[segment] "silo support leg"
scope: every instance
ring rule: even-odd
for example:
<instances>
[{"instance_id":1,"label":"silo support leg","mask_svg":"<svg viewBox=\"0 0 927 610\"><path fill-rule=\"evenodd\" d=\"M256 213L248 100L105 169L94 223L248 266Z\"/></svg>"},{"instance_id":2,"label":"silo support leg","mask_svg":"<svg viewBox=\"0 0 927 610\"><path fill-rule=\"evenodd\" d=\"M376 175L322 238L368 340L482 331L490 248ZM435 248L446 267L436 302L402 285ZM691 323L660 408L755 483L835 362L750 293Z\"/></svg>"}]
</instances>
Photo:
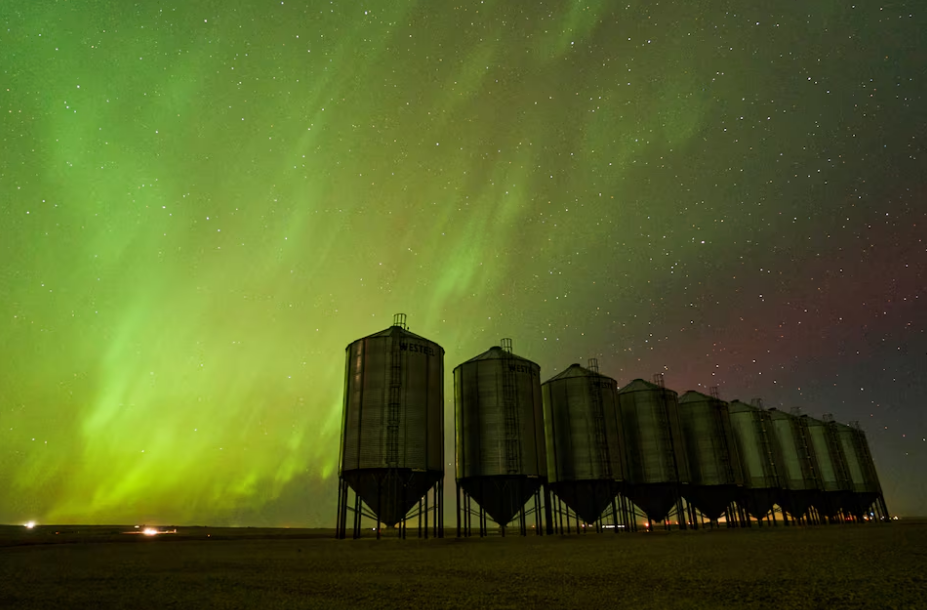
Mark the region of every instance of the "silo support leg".
<instances>
[{"instance_id":1,"label":"silo support leg","mask_svg":"<svg viewBox=\"0 0 927 610\"><path fill-rule=\"evenodd\" d=\"M440 484L436 483L433 490L434 491L433 496L433 537L436 538L438 537L438 533L439 527L438 528L439 514L440 497L439 490L439 485Z\"/></svg>"},{"instance_id":2,"label":"silo support leg","mask_svg":"<svg viewBox=\"0 0 927 610\"><path fill-rule=\"evenodd\" d=\"M534 499L535 507L535 523L536 535L543 535L542 521L541 516L541 489L540 487L536 490Z\"/></svg>"},{"instance_id":3,"label":"silo support leg","mask_svg":"<svg viewBox=\"0 0 927 610\"><path fill-rule=\"evenodd\" d=\"M345 495L344 496L345 514L343 518L343 527L342 534L346 539L347 533L347 513L350 509L348 500L349 496L349 490L346 485ZM353 520L352 525L353 527ZM353 531L352 536L353 538Z\"/></svg>"},{"instance_id":4,"label":"silo support leg","mask_svg":"<svg viewBox=\"0 0 927 610\"><path fill-rule=\"evenodd\" d=\"M336 520L336 539L340 539L344 538L344 523L346 520L346 512L345 481L339 477L339 483L338 500Z\"/></svg>"},{"instance_id":5,"label":"silo support leg","mask_svg":"<svg viewBox=\"0 0 927 610\"><path fill-rule=\"evenodd\" d=\"M622 514L629 532L637 532L637 527L635 510L632 503L623 495L620 500L622 507Z\"/></svg>"},{"instance_id":6,"label":"silo support leg","mask_svg":"<svg viewBox=\"0 0 927 610\"><path fill-rule=\"evenodd\" d=\"M438 483L438 499L437 506L439 507L438 512L439 529L438 534L438 538L444 538L445 531L444 524L444 500L443 477Z\"/></svg>"},{"instance_id":7,"label":"silo support leg","mask_svg":"<svg viewBox=\"0 0 927 610\"><path fill-rule=\"evenodd\" d=\"M464 533L465 537L470 537L471 533L471 516L472 516L470 503L469 496L466 492L463 493L464 505Z\"/></svg>"},{"instance_id":8,"label":"silo support leg","mask_svg":"<svg viewBox=\"0 0 927 610\"><path fill-rule=\"evenodd\" d=\"M378 510L382 510L382 478L377 478L377 502ZM376 518L376 539L379 540L381 535L381 524L378 515Z\"/></svg>"},{"instance_id":9,"label":"silo support leg","mask_svg":"<svg viewBox=\"0 0 927 610\"><path fill-rule=\"evenodd\" d=\"M465 491L462 491L462 499L463 505L462 509L463 513L463 537L470 537L470 508L469 497Z\"/></svg>"},{"instance_id":10,"label":"silo support leg","mask_svg":"<svg viewBox=\"0 0 927 610\"><path fill-rule=\"evenodd\" d=\"M433 506L432 510L433 514L432 516L433 528L432 535L435 539L438 535L439 508L440 502L438 490L438 484L436 484L433 490Z\"/></svg>"},{"instance_id":11,"label":"silo support leg","mask_svg":"<svg viewBox=\"0 0 927 610\"><path fill-rule=\"evenodd\" d=\"M554 532L554 526L555 526L553 518L552 503L551 493L547 484L544 484L544 501L546 524L546 533L551 536Z\"/></svg>"},{"instance_id":12,"label":"silo support leg","mask_svg":"<svg viewBox=\"0 0 927 610\"><path fill-rule=\"evenodd\" d=\"M342 503L342 481L339 477L338 502L336 512L336 532L335 536L337 540L341 538Z\"/></svg>"},{"instance_id":13,"label":"silo support leg","mask_svg":"<svg viewBox=\"0 0 927 610\"><path fill-rule=\"evenodd\" d=\"M880 495L877 502L882 513L882 519L888 522L891 522L891 518L890 518L884 498L884 496Z\"/></svg>"},{"instance_id":14,"label":"silo support leg","mask_svg":"<svg viewBox=\"0 0 927 610\"><path fill-rule=\"evenodd\" d=\"M457 534L457 538L461 538L461 491L459 481L456 484L456 498Z\"/></svg>"},{"instance_id":15,"label":"silo support leg","mask_svg":"<svg viewBox=\"0 0 927 610\"><path fill-rule=\"evenodd\" d=\"M612 519L613 530L617 533L619 529L619 517L615 500L614 496L611 501L611 505Z\"/></svg>"},{"instance_id":16,"label":"silo support leg","mask_svg":"<svg viewBox=\"0 0 927 610\"><path fill-rule=\"evenodd\" d=\"M342 538L346 538L347 528L347 515L348 509L349 487L346 481L345 483L343 501L342 529Z\"/></svg>"},{"instance_id":17,"label":"silo support leg","mask_svg":"<svg viewBox=\"0 0 927 610\"><path fill-rule=\"evenodd\" d=\"M623 527L619 529L627 530L628 526L627 519L622 501L622 496L619 495L613 502L615 509L615 518L616 526L620 523Z\"/></svg>"}]
</instances>

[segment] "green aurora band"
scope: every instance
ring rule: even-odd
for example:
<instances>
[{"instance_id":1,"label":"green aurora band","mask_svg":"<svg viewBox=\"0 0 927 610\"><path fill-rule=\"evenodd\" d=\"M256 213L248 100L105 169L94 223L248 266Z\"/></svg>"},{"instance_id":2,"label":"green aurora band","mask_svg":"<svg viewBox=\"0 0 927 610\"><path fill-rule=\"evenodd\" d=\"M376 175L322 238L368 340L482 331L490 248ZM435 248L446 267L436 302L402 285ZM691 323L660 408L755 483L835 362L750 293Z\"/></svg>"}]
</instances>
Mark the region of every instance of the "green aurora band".
<instances>
[{"instance_id":1,"label":"green aurora band","mask_svg":"<svg viewBox=\"0 0 927 610\"><path fill-rule=\"evenodd\" d=\"M738 16L729 5L586 2L474 2L455 7L424 2L59 3L14 1L2 2L0 213L0 521L329 525L334 513L345 344L389 325L393 312L406 312L412 329L445 347L448 389L453 366L511 335L517 352L542 364L544 378L573 361L597 355L620 382L660 370L673 345L654 328L680 329L704 314L666 304L687 301L708 278L718 278L718 297L736 299L732 282L746 257L759 268L773 256L750 245L776 237L783 248L804 252L810 231L830 231L830 215L817 215L805 230L788 223L837 170L843 177L863 171L861 159L836 167L822 160L846 118L819 116L818 136L803 109L842 103L826 91L843 83L809 84L827 71L813 60L825 44L852 52L838 31L799 45L826 23L847 20L830 1L765 24L768 14ZM686 381L708 380L715 361L684 366ZM714 335L691 330L688 344L705 353ZM447 454L452 477L453 444L449 424Z\"/></svg>"}]
</instances>

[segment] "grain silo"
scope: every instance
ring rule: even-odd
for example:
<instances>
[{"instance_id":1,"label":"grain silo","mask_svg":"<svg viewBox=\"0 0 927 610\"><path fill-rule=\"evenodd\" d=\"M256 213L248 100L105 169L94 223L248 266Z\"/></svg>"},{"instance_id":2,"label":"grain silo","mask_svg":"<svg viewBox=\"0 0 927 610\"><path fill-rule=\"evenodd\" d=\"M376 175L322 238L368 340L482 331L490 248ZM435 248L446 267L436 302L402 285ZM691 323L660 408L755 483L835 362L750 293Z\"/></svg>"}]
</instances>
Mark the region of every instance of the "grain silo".
<instances>
[{"instance_id":1,"label":"grain silo","mask_svg":"<svg viewBox=\"0 0 927 610\"><path fill-rule=\"evenodd\" d=\"M819 504L820 494L820 483L818 479L818 466L810 439L801 423L799 410L791 414L771 407L767 412L771 420L772 429L779 447L781 459L778 466L779 480L782 490L779 504L792 518L800 521L806 518L811 507Z\"/></svg>"},{"instance_id":2,"label":"grain silo","mask_svg":"<svg viewBox=\"0 0 927 610\"><path fill-rule=\"evenodd\" d=\"M521 534L526 532L526 503L533 495L535 522L540 534L541 493L547 475L539 365L511 352L511 340L502 340L505 348L496 346L454 368L456 443L456 475L458 487L458 506L463 492L463 530L468 536L472 526L471 498L477 503L480 535L487 533L487 516L499 525L504 536L506 526L518 514ZM462 512L458 507L458 529ZM549 501L544 506L549 510Z\"/></svg>"},{"instance_id":3,"label":"grain silo","mask_svg":"<svg viewBox=\"0 0 927 610\"><path fill-rule=\"evenodd\" d=\"M812 445L818 468L818 479L821 490L821 502L816 507L821 514L832 520L842 519L842 510L849 507L851 484L846 462L833 418L830 414L826 414L823 421L804 415L800 419L805 426Z\"/></svg>"},{"instance_id":4,"label":"grain silo","mask_svg":"<svg viewBox=\"0 0 927 610\"><path fill-rule=\"evenodd\" d=\"M662 386L662 375L658 375L655 380L659 383L650 383L641 379L634 380L618 392L620 420L626 448L626 463L627 471L626 495L647 515L649 528L656 521L665 521L675 505L680 528L686 528L687 517L683 508L683 485L689 483L689 472L684 440L679 421L677 393Z\"/></svg>"},{"instance_id":5,"label":"grain silo","mask_svg":"<svg viewBox=\"0 0 927 610\"><path fill-rule=\"evenodd\" d=\"M628 526L626 515L622 515L616 498L624 483L624 457L618 413L617 396L618 384L614 379L598 373L596 364L590 360L590 369L575 364L543 383L542 389L549 487L583 523L593 524L600 530L603 512L610 512L614 529Z\"/></svg>"},{"instance_id":6,"label":"grain silo","mask_svg":"<svg viewBox=\"0 0 927 610\"><path fill-rule=\"evenodd\" d=\"M688 458L691 479L686 496L714 525L725 512L729 524L740 520L733 503L741 501L744 481L742 466L733 435L730 416L727 403L714 396L710 396L694 391L688 391L679 399L679 412Z\"/></svg>"},{"instance_id":7,"label":"grain silo","mask_svg":"<svg viewBox=\"0 0 927 610\"><path fill-rule=\"evenodd\" d=\"M346 347L346 368L339 477L337 536L343 539L347 531L347 513L352 511L354 537L359 536L361 516L367 516L377 520L377 537L382 523L390 527L400 526L400 536L405 536L406 514L418 504L419 530L423 518L427 537L429 513L433 512L434 535L443 536L444 418L443 347L411 332L406 327L404 314L397 314L389 328L353 342ZM355 492L354 508L348 506L348 487ZM431 510L428 506L428 491L433 491Z\"/></svg>"},{"instance_id":8,"label":"grain silo","mask_svg":"<svg viewBox=\"0 0 927 610\"><path fill-rule=\"evenodd\" d=\"M835 426L846 461L852 492L848 510L858 520L873 518L877 520L887 520L889 517L878 477L865 434L857 422L850 422L849 426L838 422Z\"/></svg>"},{"instance_id":9,"label":"grain silo","mask_svg":"<svg viewBox=\"0 0 927 610\"><path fill-rule=\"evenodd\" d=\"M744 473L743 503L750 514L760 521L772 512L772 519L775 524L774 506L777 502L781 491L777 466L779 461L778 446L771 428L771 420L766 410L734 399L729 405L729 411L733 432Z\"/></svg>"}]
</instances>

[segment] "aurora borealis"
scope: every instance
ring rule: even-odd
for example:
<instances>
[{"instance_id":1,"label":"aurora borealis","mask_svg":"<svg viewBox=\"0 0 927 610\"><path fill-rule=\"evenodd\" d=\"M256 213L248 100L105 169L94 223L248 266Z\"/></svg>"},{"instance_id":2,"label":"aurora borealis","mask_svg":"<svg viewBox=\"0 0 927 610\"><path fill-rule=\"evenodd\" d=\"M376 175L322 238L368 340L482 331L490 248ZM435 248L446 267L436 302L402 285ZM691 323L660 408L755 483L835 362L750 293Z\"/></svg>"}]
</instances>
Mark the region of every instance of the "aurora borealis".
<instances>
[{"instance_id":1,"label":"aurora borealis","mask_svg":"<svg viewBox=\"0 0 927 610\"><path fill-rule=\"evenodd\" d=\"M216 2L148 3L11 1L0 5L0 522L124 523L128 522L330 526L334 521L345 344L390 325L393 312L407 312L411 330L444 346L447 412L452 415L451 369L508 336L517 353L540 363L542 380L592 356L620 384L661 371L677 392L718 385L722 395L863 423L892 513L923 514L927 489L921 466L927 462L927 149L927 21L920 3L653 2ZM452 417L448 416L446 455L452 460Z\"/></svg>"}]
</instances>

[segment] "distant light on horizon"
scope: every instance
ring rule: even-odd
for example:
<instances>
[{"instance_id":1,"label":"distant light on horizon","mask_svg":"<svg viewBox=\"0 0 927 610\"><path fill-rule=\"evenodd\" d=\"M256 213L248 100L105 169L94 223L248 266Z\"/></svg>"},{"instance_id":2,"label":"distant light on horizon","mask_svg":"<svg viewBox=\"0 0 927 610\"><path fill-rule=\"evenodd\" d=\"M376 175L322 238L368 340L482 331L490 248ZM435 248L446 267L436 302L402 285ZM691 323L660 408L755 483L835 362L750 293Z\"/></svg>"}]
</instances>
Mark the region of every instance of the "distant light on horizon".
<instances>
[{"instance_id":1,"label":"distant light on horizon","mask_svg":"<svg viewBox=\"0 0 927 610\"><path fill-rule=\"evenodd\" d=\"M27 522L24 525L26 528L31 530L32 529L35 527L36 523L36 522L31 520Z\"/></svg>"},{"instance_id":2,"label":"distant light on horizon","mask_svg":"<svg viewBox=\"0 0 927 610\"><path fill-rule=\"evenodd\" d=\"M160 529L156 527L144 527L142 530L137 524L134 529L123 533L128 534L142 535L151 537L164 534L173 534L177 533L177 529Z\"/></svg>"}]
</instances>

